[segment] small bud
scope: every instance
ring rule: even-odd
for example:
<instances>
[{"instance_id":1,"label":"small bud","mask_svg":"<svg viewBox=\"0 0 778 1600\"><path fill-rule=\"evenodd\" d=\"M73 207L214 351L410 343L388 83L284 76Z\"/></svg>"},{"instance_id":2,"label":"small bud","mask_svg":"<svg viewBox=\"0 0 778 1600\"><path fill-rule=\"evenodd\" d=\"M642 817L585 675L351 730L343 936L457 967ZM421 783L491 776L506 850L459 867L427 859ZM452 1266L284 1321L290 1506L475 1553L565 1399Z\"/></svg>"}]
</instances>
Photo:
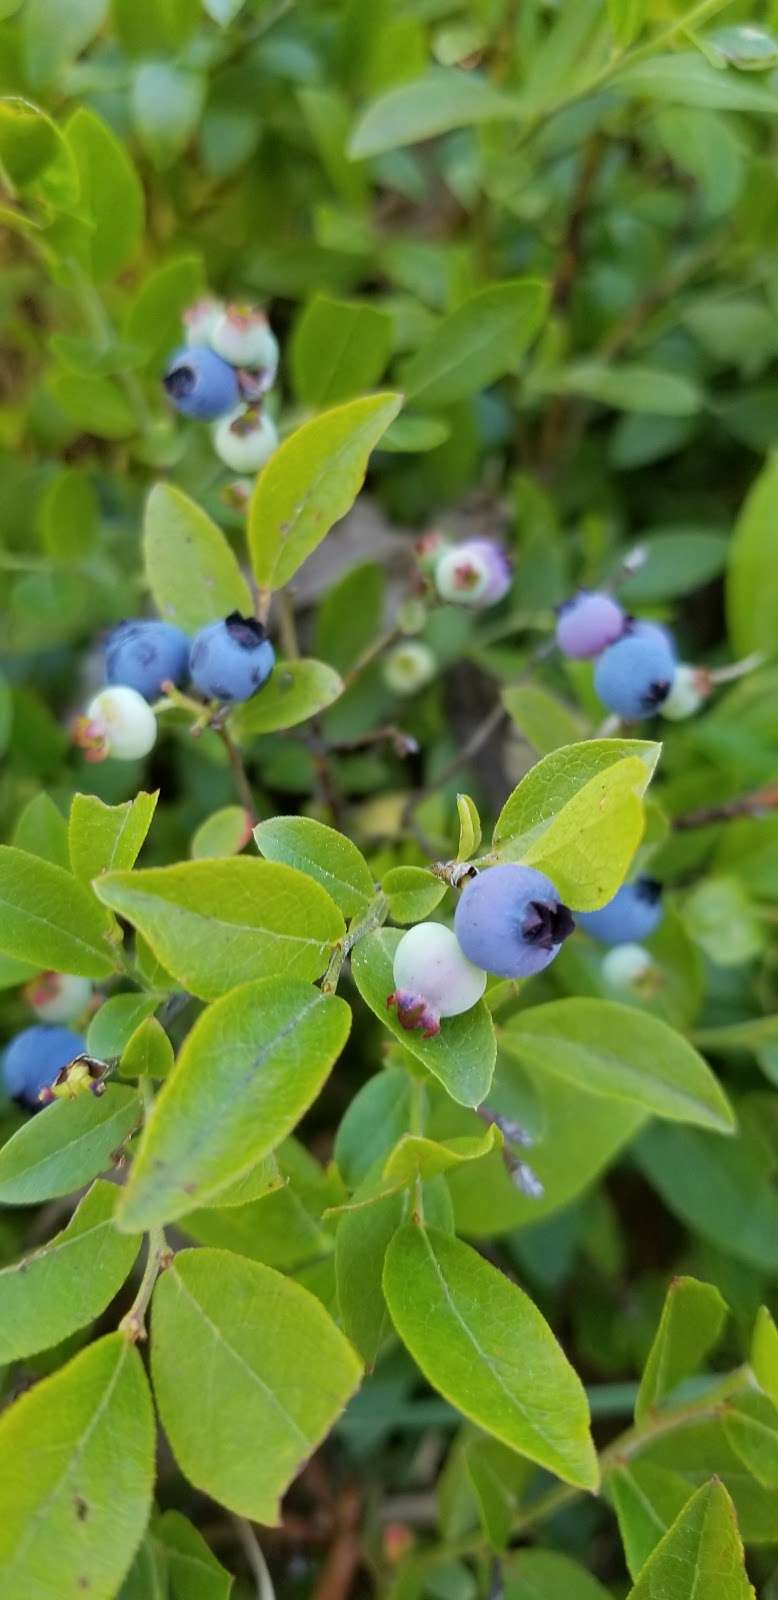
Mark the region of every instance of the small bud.
<instances>
[{"instance_id":1,"label":"small bud","mask_svg":"<svg viewBox=\"0 0 778 1600\"><path fill-rule=\"evenodd\" d=\"M38 1098L41 1104L47 1105L56 1100L74 1100L89 1092L99 1097L105 1092L105 1079L108 1069L107 1064L84 1053L78 1056L61 1068L51 1084L41 1089Z\"/></svg>"},{"instance_id":2,"label":"small bud","mask_svg":"<svg viewBox=\"0 0 778 1600\"><path fill-rule=\"evenodd\" d=\"M442 554L450 548L450 544L442 532L436 529L431 529L416 540L414 544L414 550L419 567L426 576L432 577L437 563Z\"/></svg>"},{"instance_id":3,"label":"small bud","mask_svg":"<svg viewBox=\"0 0 778 1600\"><path fill-rule=\"evenodd\" d=\"M422 641L410 640L402 644L399 644L386 655L383 668L384 681L391 690L402 695L412 695L430 683L436 674L437 668L436 658L430 648Z\"/></svg>"}]
</instances>

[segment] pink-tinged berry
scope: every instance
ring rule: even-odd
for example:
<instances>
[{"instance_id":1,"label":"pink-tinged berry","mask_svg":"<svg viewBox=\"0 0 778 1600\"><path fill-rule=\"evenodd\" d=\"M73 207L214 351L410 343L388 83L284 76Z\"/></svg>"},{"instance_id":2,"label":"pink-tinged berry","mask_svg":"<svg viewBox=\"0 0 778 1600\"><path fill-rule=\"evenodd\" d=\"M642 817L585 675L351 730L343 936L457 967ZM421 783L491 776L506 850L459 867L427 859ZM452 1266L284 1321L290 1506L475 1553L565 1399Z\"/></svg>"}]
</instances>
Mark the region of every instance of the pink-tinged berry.
<instances>
[{"instance_id":1,"label":"pink-tinged berry","mask_svg":"<svg viewBox=\"0 0 778 1600\"><path fill-rule=\"evenodd\" d=\"M252 305L232 304L227 306L215 322L210 334L210 344L217 354L236 368L247 369L262 378L263 392L271 387L277 372L279 352L278 343L264 313Z\"/></svg>"},{"instance_id":2,"label":"pink-tinged berry","mask_svg":"<svg viewBox=\"0 0 778 1600\"><path fill-rule=\"evenodd\" d=\"M501 546L491 539L482 538L470 540L444 550L435 564L434 574L436 587L442 600L476 608L484 608L498 603L509 590L512 578L512 567L507 555Z\"/></svg>"},{"instance_id":3,"label":"pink-tinged berry","mask_svg":"<svg viewBox=\"0 0 778 1600\"><path fill-rule=\"evenodd\" d=\"M610 594L595 591L581 590L559 608L556 630L556 641L564 655L572 659L585 659L594 657L622 636L627 620L622 608Z\"/></svg>"},{"instance_id":4,"label":"pink-tinged berry","mask_svg":"<svg viewBox=\"0 0 778 1600\"><path fill-rule=\"evenodd\" d=\"M136 760L148 754L155 744L157 736L156 718L149 704L135 689L120 684L103 690L93 698L84 716L77 719L73 732L74 740L85 752L88 760L96 762L111 757L121 760Z\"/></svg>"},{"instance_id":5,"label":"pink-tinged berry","mask_svg":"<svg viewBox=\"0 0 778 1600\"><path fill-rule=\"evenodd\" d=\"M47 971L42 973L25 986L24 998L39 1018L45 1023L66 1023L81 1015L89 1004L92 996L92 983L84 977Z\"/></svg>"},{"instance_id":6,"label":"pink-tinged berry","mask_svg":"<svg viewBox=\"0 0 778 1600\"><path fill-rule=\"evenodd\" d=\"M470 1009L482 997L486 984L486 974L466 958L454 933L441 923L422 923L408 930L397 946L393 963L394 992L387 997L387 1005L394 1008L401 1025L408 1030L420 1030L425 1038L439 1033L441 1019L458 1015Z\"/></svg>"},{"instance_id":7,"label":"pink-tinged berry","mask_svg":"<svg viewBox=\"0 0 778 1600\"><path fill-rule=\"evenodd\" d=\"M235 473L257 472L274 452L278 444L278 435L273 421L261 405L257 404L242 408L217 423L212 434L214 447L221 460Z\"/></svg>"},{"instance_id":8,"label":"pink-tinged berry","mask_svg":"<svg viewBox=\"0 0 778 1600\"><path fill-rule=\"evenodd\" d=\"M211 342L211 336L214 327L224 313L224 302L215 297L202 296L183 312L183 320L186 344L190 346L208 346Z\"/></svg>"}]
</instances>

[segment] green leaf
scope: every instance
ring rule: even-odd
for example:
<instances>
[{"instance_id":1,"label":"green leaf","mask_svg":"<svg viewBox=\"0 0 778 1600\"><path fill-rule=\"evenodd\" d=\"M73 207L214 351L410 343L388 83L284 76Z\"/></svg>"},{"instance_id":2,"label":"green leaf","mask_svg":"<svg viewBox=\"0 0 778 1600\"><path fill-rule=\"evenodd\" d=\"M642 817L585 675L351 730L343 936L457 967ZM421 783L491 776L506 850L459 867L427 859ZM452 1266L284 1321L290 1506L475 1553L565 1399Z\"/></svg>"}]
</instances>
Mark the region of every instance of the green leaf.
<instances>
[{"instance_id":1,"label":"green leaf","mask_svg":"<svg viewBox=\"0 0 778 1600\"><path fill-rule=\"evenodd\" d=\"M778 97L772 91L746 81L736 72L719 69L710 65L698 50L655 56L626 67L614 77L610 86L612 90L649 100L675 103L686 106L725 110L746 111L771 115L778 111Z\"/></svg>"},{"instance_id":2,"label":"green leaf","mask_svg":"<svg viewBox=\"0 0 778 1600\"><path fill-rule=\"evenodd\" d=\"M648 1559L627 1600L693 1600L706 1594L715 1595L717 1600L755 1600L755 1593L746 1576L742 1544L731 1499L719 1479L713 1479L694 1494Z\"/></svg>"},{"instance_id":3,"label":"green leaf","mask_svg":"<svg viewBox=\"0 0 778 1600\"><path fill-rule=\"evenodd\" d=\"M364 857L350 839L336 830L309 818L280 816L263 820L254 830L254 838L261 853L266 859L295 867L324 886L345 916L349 918L363 914L375 895L374 881Z\"/></svg>"},{"instance_id":4,"label":"green leaf","mask_svg":"<svg viewBox=\"0 0 778 1600\"><path fill-rule=\"evenodd\" d=\"M707 50L711 51L725 63L734 65L742 71L767 71L778 64L778 39L768 31L751 23L741 26L737 25L719 28L705 40Z\"/></svg>"},{"instance_id":5,"label":"green leaf","mask_svg":"<svg viewBox=\"0 0 778 1600\"><path fill-rule=\"evenodd\" d=\"M350 139L349 152L352 160L360 160L456 129L496 120L518 121L521 109L515 99L494 88L471 71L433 69L421 76L388 90L369 105L359 119Z\"/></svg>"},{"instance_id":6,"label":"green leaf","mask_svg":"<svg viewBox=\"0 0 778 1600\"><path fill-rule=\"evenodd\" d=\"M252 1202L276 1191L283 1190L286 1180L279 1167L274 1154L261 1159L242 1176L232 1181L215 1195L212 1204L219 1209L239 1207L244 1208Z\"/></svg>"},{"instance_id":7,"label":"green leaf","mask_svg":"<svg viewBox=\"0 0 778 1600\"><path fill-rule=\"evenodd\" d=\"M423 920L440 903L446 892L447 884L425 869L412 866L391 867L382 880L382 889L389 901L389 915L392 920L401 924L410 924Z\"/></svg>"},{"instance_id":8,"label":"green leaf","mask_svg":"<svg viewBox=\"0 0 778 1600\"><path fill-rule=\"evenodd\" d=\"M320 407L346 400L371 388L381 378L392 350L393 330L391 316L366 302L341 301L319 293L305 308L295 326L291 344L291 368L295 392L302 405Z\"/></svg>"},{"instance_id":9,"label":"green leaf","mask_svg":"<svg viewBox=\"0 0 778 1600\"><path fill-rule=\"evenodd\" d=\"M609 1591L568 1556L549 1550L522 1550L508 1554L504 1566L506 1600L609 1600Z\"/></svg>"},{"instance_id":10,"label":"green leaf","mask_svg":"<svg viewBox=\"0 0 778 1600\"><path fill-rule=\"evenodd\" d=\"M190 855L194 860L215 859L240 853L251 837L251 820L246 810L240 805L227 805L216 810L201 823L191 838Z\"/></svg>"},{"instance_id":11,"label":"green leaf","mask_svg":"<svg viewBox=\"0 0 778 1600\"><path fill-rule=\"evenodd\" d=\"M181 256L165 262L147 275L129 303L124 324L124 331L127 341L145 351L147 364L159 367L181 339L181 321L183 312L203 291L203 269L199 256Z\"/></svg>"},{"instance_id":12,"label":"green leaf","mask_svg":"<svg viewBox=\"0 0 778 1600\"><path fill-rule=\"evenodd\" d=\"M384 1291L394 1325L430 1384L486 1431L566 1481L588 1490L598 1487L597 1457L590 1437L588 1407L584 1389L540 1312L523 1292L462 1241L412 1223L397 1233L388 1248L384 1271Z\"/></svg>"},{"instance_id":13,"label":"green leaf","mask_svg":"<svg viewBox=\"0 0 778 1600\"><path fill-rule=\"evenodd\" d=\"M101 900L139 929L162 964L185 988L204 999L216 998L262 971L268 975L286 975L312 980L323 974L334 944L345 935L343 918L329 895L309 878L290 867L244 857L199 861L129 873L111 873L99 879L95 886Z\"/></svg>"},{"instance_id":14,"label":"green leaf","mask_svg":"<svg viewBox=\"0 0 778 1600\"><path fill-rule=\"evenodd\" d=\"M723 1143L719 1137L696 1130L659 1123L644 1132L635 1149L638 1164L672 1213L703 1238L760 1270L775 1273L778 1269L778 1199L770 1173L765 1170L764 1153L755 1140L744 1133Z\"/></svg>"},{"instance_id":15,"label":"green leaf","mask_svg":"<svg viewBox=\"0 0 778 1600\"><path fill-rule=\"evenodd\" d=\"M53 399L69 421L82 431L107 440L122 441L131 438L138 430L138 419L122 389L112 380L94 373L87 376L64 370L54 372L47 385Z\"/></svg>"},{"instance_id":16,"label":"green leaf","mask_svg":"<svg viewBox=\"0 0 778 1600\"><path fill-rule=\"evenodd\" d=\"M108 126L86 106L80 106L69 119L65 128L65 136L74 155L81 186L81 199L92 225L86 252L93 276L99 281L113 278L133 259L144 231L145 205L143 188L124 146Z\"/></svg>"},{"instance_id":17,"label":"green leaf","mask_svg":"<svg viewBox=\"0 0 778 1600\"><path fill-rule=\"evenodd\" d=\"M174 1052L169 1038L160 1022L151 1016L142 1020L127 1042L122 1053L118 1070L123 1078L137 1078L145 1076L160 1079L167 1077L174 1063Z\"/></svg>"},{"instance_id":18,"label":"green leaf","mask_svg":"<svg viewBox=\"0 0 778 1600\"><path fill-rule=\"evenodd\" d=\"M118 1595L117 1600L171 1600L168 1588L167 1560L163 1549L155 1545L147 1532L137 1552L135 1558Z\"/></svg>"},{"instance_id":19,"label":"green leaf","mask_svg":"<svg viewBox=\"0 0 778 1600\"><path fill-rule=\"evenodd\" d=\"M93 978L107 977L115 968L107 938L110 923L90 892L63 868L12 846L0 846L0 948L15 958L34 963L38 968Z\"/></svg>"},{"instance_id":20,"label":"green leaf","mask_svg":"<svg viewBox=\"0 0 778 1600\"><path fill-rule=\"evenodd\" d=\"M356 1355L317 1299L295 1282L258 1263L206 1248L180 1252L155 1289L152 1322L152 1374L161 1417L180 1467L192 1483L230 1509L267 1525L278 1524L280 1496L327 1432L359 1383L361 1368Z\"/></svg>"},{"instance_id":21,"label":"green leaf","mask_svg":"<svg viewBox=\"0 0 778 1600\"><path fill-rule=\"evenodd\" d=\"M384 601L385 577L382 569L376 562L368 562L351 568L327 593L318 607L315 622L314 642L317 652L340 673L346 673L373 644L376 636L380 632Z\"/></svg>"},{"instance_id":22,"label":"green leaf","mask_svg":"<svg viewBox=\"0 0 778 1600\"><path fill-rule=\"evenodd\" d=\"M65 868L69 866L67 826L59 809L45 791L41 791L27 803L17 821L13 832L12 841L14 846L34 856Z\"/></svg>"},{"instance_id":23,"label":"green leaf","mask_svg":"<svg viewBox=\"0 0 778 1600\"><path fill-rule=\"evenodd\" d=\"M388 1246L404 1219L407 1209L407 1196L399 1191L363 1208L359 1203L375 1183L378 1173L372 1173L355 1192L356 1209L343 1213L338 1222L335 1244L335 1261L338 1307L345 1332L360 1353L368 1368L373 1368L391 1327L382 1286L384 1260Z\"/></svg>"},{"instance_id":24,"label":"green leaf","mask_svg":"<svg viewBox=\"0 0 778 1600\"><path fill-rule=\"evenodd\" d=\"M233 711L231 721L239 738L243 739L292 727L321 713L340 697L344 686L339 674L325 662L309 659L278 660L271 676L256 695Z\"/></svg>"},{"instance_id":25,"label":"green leaf","mask_svg":"<svg viewBox=\"0 0 778 1600\"><path fill-rule=\"evenodd\" d=\"M335 1140L334 1159L349 1189L356 1189L374 1165L391 1150L399 1137L410 1128L411 1108L415 1091L412 1079L403 1068L389 1067L377 1073L361 1087L351 1101L339 1125Z\"/></svg>"},{"instance_id":26,"label":"green leaf","mask_svg":"<svg viewBox=\"0 0 778 1600\"><path fill-rule=\"evenodd\" d=\"M254 573L259 586L275 589L285 585L334 524L349 510L363 483L370 453L401 407L400 395L384 393L353 400L327 411L302 425L283 442L260 473L252 496L249 513L249 543Z\"/></svg>"},{"instance_id":27,"label":"green leaf","mask_svg":"<svg viewBox=\"0 0 778 1600\"><path fill-rule=\"evenodd\" d=\"M439 1033L431 1039L423 1039L419 1033L406 1031L397 1020L395 1011L387 1006L387 998L394 988L392 968L395 950L402 935L398 930L381 929L360 940L352 953L351 962L354 980L364 1001L404 1047L416 1057L443 1085L454 1100L471 1107L479 1105L489 1091L493 1072L496 1052L493 1026L489 1012L482 1001L460 1016L443 1019Z\"/></svg>"},{"instance_id":28,"label":"green leaf","mask_svg":"<svg viewBox=\"0 0 778 1600\"><path fill-rule=\"evenodd\" d=\"M450 437L451 429L449 423L441 417L404 413L395 419L381 440L381 452L398 453L424 453L435 450Z\"/></svg>"},{"instance_id":29,"label":"green leaf","mask_svg":"<svg viewBox=\"0 0 778 1600\"><path fill-rule=\"evenodd\" d=\"M481 842L482 832L480 817L475 803L468 794L460 793L456 798L459 827L459 838L456 860L466 861L476 854Z\"/></svg>"},{"instance_id":30,"label":"green leaf","mask_svg":"<svg viewBox=\"0 0 778 1600\"><path fill-rule=\"evenodd\" d=\"M90 552L96 537L99 511L97 497L90 478L87 473L76 468L63 468L51 481L43 497L38 515L38 526L44 550L55 563L78 561Z\"/></svg>"},{"instance_id":31,"label":"green leaf","mask_svg":"<svg viewBox=\"0 0 778 1600\"><path fill-rule=\"evenodd\" d=\"M171 166L187 146L199 122L205 96L206 83L201 74L169 61L158 60L141 63L135 71L131 87L130 104L134 126L141 144L156 168L162 170Z\"/></svg>"},{"instance_id":32,"label":"green leaf","mask_svg":"<svg viewBox=\"0 0 778 1600\"><path fill-rule=\"evenodd\" d=\"M90 881L105 872L133 867L148 833L155 812L159 791L149 792L141 791L134 799L115 806L107 805L95 795L76 793L72 798L68 829L70 865L77 877Z\"/></svg>"},{"instance_id":33,"label":"green leaf","mask_svg":"<svg viewBox=\"0 0 778 1600\"><path fill-rule=\"evenodd\" d=\"M627 411L676 416L690 416L700 410L703 400L701 392L691 380L678 374L635 364L609 365L592 361L579 363L564 370L554 384L555 392L579 395L613 408Z\"/></svg>"},{"instance_id":34,"label":"green leaf","mask_svg":"<svg viewBox=\"0 0 778 1600\"><path fill-rule=\"evenodd\" d=\"M736 1122L728 1101L705 1061L682 1036L657 1017L614 1002L587 998L564 998L518 1012L501 1034L501 1046L531 1067L556 1074L592 1093L625 1099L670 1120L692 1123L721 1132L731 1132Z\"/></svg>"},{"instance_id":35,"label":"green leaf","mask_svg":"<svg viewBox=\"0 0 778 1600\"><path fill-rule=\"evenodd\" d=\"M693 1490L687 1479L679 1474L637 1459L620 1465L609 1475L608 1486L616 1514L630 1576L634 1582L649 1556L687 1503Z\"/></svg>"},{"instance_id":36,"label":"green leaf","mask_svg":"<svg viewBox=\"0 0 778 1600\"><path fill-rule=\"evenodd\" d=\"M34 197L44 197L64 205L72 204L78 199L79 181L73 157L58 127L44 111L21 97L9 96L0 99L0 162L15 188L25 190L32 187Z\"/></svg>"},{"instance_id":37,"label":"green leaf","mask_svg":"<svg viewBox=\"0 0 778 1600\"><path fill-rule=\"evenodd\" d=\"M542 281L530 278L517 278L482 289L467 299L437 325L408 362L402 373L403 388L410 397L431 408L448 405L472 395L506 373L515 371L521 356L539 329L548 305L548 286Z\"/></svg>"},{"instance_id":38,"label":"green leaf","mask_svg":"<svg viewBox=\"0 0 778 1600\"><path fill-rule=\"evenodd\" d=\"M642 800L662 748L648 741L596 739L557 749L533 766L507 800L494 827L493 849L500 860L525 862L548 874L562 899L576 910L592 910L608 902L623 881L644 827Z\"/></svg>"},{"instance_id":39,"label":"green leaf","mask_svg":"<svg viewBox=\"0 0 778 1600\"><path fill-rule=\"evenodd\" d=\"M0 1421L0 1458L14 1469L5 1475L0 1541L0 1587L6 1600L63 1600L63 1596L88 1593L91 1600L112 1600L144 1531L150 1510L154 1469L154 1420L147 1380L138 1351L116 1332L94 1343L10 1405Z\"/></svg>"},{"instance_id":40,"label":"green leaf","mask_svg":"<svg viewBox=\"0 0 778 1600\"><path fill-rule=\"evenodd\" d=\"M532 683L502 690L501 696L506 710L514 724L542 757L564 746L570 746L583 737L584 731L582 720L574 711L555 696Z\"/></svg>"},{"instance_id":41,"label":"green leaf","mask_svg":"<svg viewBox=\"0 0 778 1600\"><path fill-rule=\"evenodd\" d=\"M778 607L778 455L771 457L752 486L739 515L730 544L726 580L726 601L728 628L733 650L736 654L745 654L754 650L763 650L769 657L775 649L775 618Z\"/></svg>"},{"instance_id":42,"label":"green leaf","mask_svg":"<svg viewBox=\"0 0 778 1600\"><path fill-rule=\"evenodd\" d=\"M635 1408L635 1421L640 1422L668 1397L684 1379L697 1373L709 1352L717 1342L727 1315L727 1307L718 1290L712 1285L687 1277L676 1277L671 1282L663 1307L659 1324L645 1365Z\"/></svg>"},{"instance_id":43,"label":"green leaf","mask_svg":"<svg viewBox=\"0 0 778 1600\"><path fill-rule=\"evenodd\" d=\"M0 1150L0 1204L22 1206L70 1193L88 1182L110 1165L113 1156L140 1121L141 1109L137 1094L128 1087L110 1084L99 1098L88 1093L72 1101L58 1101L22 1125Z\"/></svg>"},{"instance_id":44,"label":"green leaf","mask_svg":"<svg viewBox=\"0 0 778 1600\"><path fill-rule=\"evenodd\" d=\"M264 978L235 989L201 1014L181 1049L176 1066L156 1100L123 1195L118 1218L119 1226L131 1231L170 1221L208 1202L229 1183L245 1175L289 1134L317 1095L345 1043L350 1025L350 1009L344 1001L290 978Z\"/></svg>"},{"instance_id":45,"label":"green leaf","mask_svg":"<svg viewBox=\"0 0 778 1600\"><path fill-rule=\"evenodd\" d=\"M160 996L134 992L112 996L102 1004L90 1021L87 1033L87 1047L88 1053L102 1060L109 1061L119 1058L129 1040L143 1021L155 1011L160 1002Z\"/></svg>"},{"instance_id":46,"label":"green leaf","mask_svg":"<svg viewBox=\"0 0 778 1600\"><path fill-rule=\"evenodd\" d=\"M778 1488L778 1410L764 1394L746 1393L733 1397L725 1403L723 1415L726 1437L740 1459L761 1485L769 1489Z\"/></svg>"},{"instance_id":47,"label":"green leaf","mask_svg":"<svg viewBox=\"0 0 778 1600\"><path fill-rule=\"evenodd\" d=\"M129 1274L138 1251L139 1240L121 1237L113 1227L113 1214L119 1194L116 1186L99 1179L84 1196L64 1230L34 1253L0 1271L0 1362L5 1364L53 1346L103 1313Z\"/></svg>"},{"instance_id":48,"label":"green leaf","mask_svg":"<svg viewBox=\"0 0 778 1600\"><path fill-rule=\"evenodd\" d=\"M383 1168L383 1179L407 1185L414 1183L418 1177L427 1180L462 1164L477 1160L502 1147L502 1137L495 1125L489 1125L480 1136L456 1138L444 1143L436 1141L426 1136L409 1133L404 1134L388 1155Z\"/></svg>"},{"instance_id":49,"label":"green leaf","mask_svg":"<svg viewBox=\"0 0 778 1600\"><path fill-rule=\"evenodd\" d=\"M168 483L158 483L151 490L146 505L143 534L143 552L147 581L160 616L192 634L214 620L236 610L245 616L254 614L251 593L233 552L222 532L206 513L182 491Z\"/></svg>"},{"instance_id":50,"label":"green leaf","mask_svg":"<svg viewBox=\"0 0 778 1600\"><path fill-rule=\"evenodd\" d=\"M178 1512L170 1510L156 1519L153 1525L153 1535L156 1545L164 1552L166 1567L171 1587L171 1600L216 1600L230 1600L233 1584L231 1576L216 1558L195 1526Z\"/></svg>"},{"instance_id":51,"label":"green leaf","mask_svg":"<svg viewBox=\"0 0 778 1600\"><path fill-rule=\"evenodd\" d=\"M104 22L109 0L28 0L22 19L22 35L26 65L30 80L36 88L49 84L71 63L92 40Z\"/></svg>"},{"instance_id":52,"label":"green leaf","mask_svg":"<svg viewBox=\"0 0 778 1600\"><path fill-rule=\"evenodd\" d=\"M751 1351L751 1364L757 1381L776 1406L778 1406L778 1330L770 1312L766 1306L761 1306L757 1315L753 1336Z\"/></svg>"},{"instance_id":53,"label":"green leaf","mask_svg":"<svg viewBox=\"0 0 778 1600\"><path fill-rule=\"evenodd\" d=\"M645 559L639 569L628 577L619 592L627 603L652 604L694 591L713 579L722 571L727 558L728 540L721 534L680 527L641 537L640 544Z\"/></svg>"},{"instance_id":54,"label":"green leaf","mask_svg":"<svg viewBox=\"0 0 778 1600\"><path fill-rule=\"evenodd\" d=\"M648 0L607 0L609 22L616 42L622 47L629 44L642 29L648 17Z\"/></svg>"},{"instance_id":55,"label":"green leaf","mask_svg":"<svg viewBox=\"0 0 778 1600\"><path fill-rule=\"evenodd\" d=\"M501 1552L507 1549L513 1524L531 1471L528 1463L496 1439L485 1437L477 1437L464 1444L464 1460L475 1494L484 1531L493 1550Z\"/></svg>"}]
</instances>

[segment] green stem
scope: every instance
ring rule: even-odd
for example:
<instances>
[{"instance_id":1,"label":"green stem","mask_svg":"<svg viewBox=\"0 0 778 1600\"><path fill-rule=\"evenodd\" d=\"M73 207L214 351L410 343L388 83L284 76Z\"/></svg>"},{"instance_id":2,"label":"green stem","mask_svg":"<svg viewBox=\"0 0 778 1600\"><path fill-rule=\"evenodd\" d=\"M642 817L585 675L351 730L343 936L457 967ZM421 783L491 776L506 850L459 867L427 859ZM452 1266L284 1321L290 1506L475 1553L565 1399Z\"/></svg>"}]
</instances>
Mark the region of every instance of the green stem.
<instances>
[{"instance_id":1,"label":"green stem","mask_svg":"<svg viewBox=\"0 0 778 1600\"><path fill-rule=\"evenodd\" d=\"M321 985L322 993L329 994L336 991L345 959L359 940L382 925L385 921L388 914L388 903L384 894L379 891L361 918L351 922L344 938L336 943Z\"/></svg>"},{"instance_id":2,"label":"green stem","mask_svg":"<svg viewBox=\"0 0 778 1600\"><path fill-rule=\"evenodd\" d=\"M159 1272L172 1261L172 1253L168 1248L163 1228L157 1227L149 1230L147 1237L147 1257L144 1270L137 1293L130 1308L119 1324L119 1330L129 1342L136 1343L146 1338L146 1314ZM139 1088L144 1107L144 1120L146 1124L154 1105L154 1092L150 1082L141 1078Z\"/></svg>"}]
</instances>

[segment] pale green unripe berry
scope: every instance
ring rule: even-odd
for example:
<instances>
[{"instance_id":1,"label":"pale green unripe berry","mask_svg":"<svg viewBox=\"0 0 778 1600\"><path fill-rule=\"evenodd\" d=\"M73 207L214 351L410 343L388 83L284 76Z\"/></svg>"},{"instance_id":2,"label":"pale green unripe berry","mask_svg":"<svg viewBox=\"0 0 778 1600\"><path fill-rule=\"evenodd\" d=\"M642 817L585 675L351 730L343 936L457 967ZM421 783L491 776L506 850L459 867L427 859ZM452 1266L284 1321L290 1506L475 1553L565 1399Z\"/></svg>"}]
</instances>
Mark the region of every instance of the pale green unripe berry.
<instances>
[{"instance_id":1,"label":"pale green unripe berry","mask_svg":"<svg viewBox=\"0 0 778 1600\"><path fill-rule=\"evenodd\" d=\"M213 445L221 460L235 473L255 473L261 468L277 448L278 436L274 423L266 411L259 405L244 406L218 421L212 431Z\"/></svg>"},{"instance_id":2,"label":"pale green unripe berry","mask_svg":"<svg viewBox=\"0 0 778 1600\"><path fill-rule=\"evenodd\" d=\"M683 720L697 712L705 699L704 676L698 669L686 664L679 664L676 668L670 692L659 708L662 716L670 720Z\"/></svg>"},{"instance_id":3,"label":"pale green unripe berry","mask_svg":"<svg viewBox=\"0 0 778 1600\"><path fill-rule=\"evenodd\" d=\"M236 367L254 370L263 369L267 376L267 388L272 384L278 365L279 350L278 343L263 312L252 306L228 305L215 320L210 332L210 346L225 360Z\"/></svg>"},{"instance_id":4,"label":"pale green unripe berry","mask_svg":"<svg viewBox=\"0 0 778 1600\"><path fill-rule=\"evenodd\" d=\"M101 749L101 754L121 760L139 759L149 753L154 746L157 736L157 720L149 704L136 690L126 686L110 686L96 695L87 708L86 721Z\"/></svg>"},{"instance_id":5,"label":"pale green unripe berry","mask_svg":"<svg viewBox=\"0 0 778 1600\"><path fill-rule=\"evenodd\" d=\"M469 961L462 951L455 933L440 923L422 923L408 930L397 946L393 965L394 993L388 997L388 1004L395 1008L399 1020L406 1029L420 1029L427 1037L439 1032L440 1018L453 1017L467 1011L482 997L486 984L486 973Z\"/></svg>"},{"instance_id":6,"label":"pale green unripe berry","mask_svg":"<svg viewBox=\"0 0 778 1600\"><path fill-rule=\"evenodd\" d=\"M398 645L388 653L384 663L383 674L385 682L390 689L399 694L410 695L415 693L432 681L437 671L437 661L429 646L419 640L409 640Z\"/></svg>"},{"instance_id":7,"label":"pale green unripe berry","mask_svg":"<svg viewBox=\"0 0 778 1600\"><path fill-rule=\"evenodd\" d=\"M80 976L50 972L43 972L26 986L24 994L36 1016L46 1023L65 1023L73 1021L84 1011L92 996L92 984L89 979Z\"/></svg>"},{"instance_id":8,"label":"pale green unripe berry","mask_svg":"<svg viewBox=\"0 0 778 1600\"><path fill-rule=\"evenodd\" d=\"M216 297L203 296L186 309L183 314L186 345L191 346L210 345L213 331L224 313L224 303Z\"/></svg>"},{"instance_id":9,"label":"pale green unripe berry","mask_svg":"<svg viewBox=\"0 0 778 1600\"><path fill-rule=\"evenodd\" d=\"M603 978L615 988L626 990L637 988L654 968L654 963L650 954L644 947L636 943L630 942L614 946L603 956L601 967Z\"/></svg>"}]
</instances>

